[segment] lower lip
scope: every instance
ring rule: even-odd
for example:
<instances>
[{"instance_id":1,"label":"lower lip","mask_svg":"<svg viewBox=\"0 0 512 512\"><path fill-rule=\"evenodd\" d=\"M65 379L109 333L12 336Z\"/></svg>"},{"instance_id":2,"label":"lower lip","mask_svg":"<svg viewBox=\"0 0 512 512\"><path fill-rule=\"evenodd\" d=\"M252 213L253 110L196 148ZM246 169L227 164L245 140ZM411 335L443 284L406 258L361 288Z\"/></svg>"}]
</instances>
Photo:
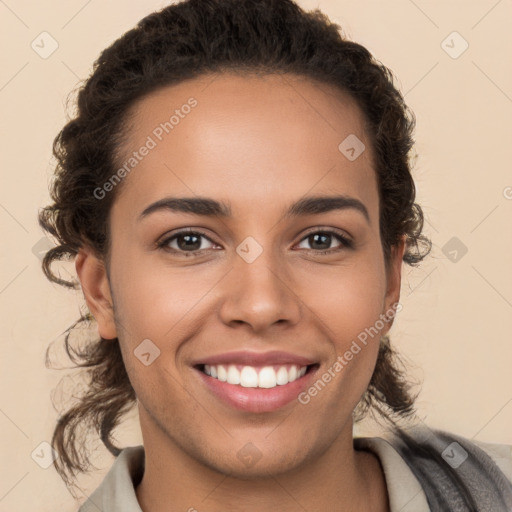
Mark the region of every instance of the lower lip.
<instances>
[{"instance_id":1,"label":"lower lip","mask_svg":"<svg viewBox=\"0 0 512 512\"><path fill-rule=\"evenodd\" d=\"M195 369L204 384L218 397L231 406L238 409L250 412L270 412L280 408L298 398L298 395L308 387L311 380L317 371L319 366L315 366L307 370L306 374L292 382L285 385L278 385L273 388L253 388L230 384L209 376L199 369Z\"/></svg>"}]
</instances>

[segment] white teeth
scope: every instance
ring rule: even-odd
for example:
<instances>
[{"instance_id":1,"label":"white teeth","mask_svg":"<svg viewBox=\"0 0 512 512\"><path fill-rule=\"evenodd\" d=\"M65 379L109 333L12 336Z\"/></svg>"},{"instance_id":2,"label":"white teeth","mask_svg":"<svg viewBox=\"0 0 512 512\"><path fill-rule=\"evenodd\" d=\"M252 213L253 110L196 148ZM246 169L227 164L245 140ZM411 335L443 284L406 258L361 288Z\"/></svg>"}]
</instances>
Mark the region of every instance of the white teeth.
<instances>
[{"instance_id":1,"label":"white teeth","mask_svg":"<svg viewBox=\"0 0 512 512\"><path fill-rule=\"evenodd\" d=\"M278 385L283 385L288 383L289 381L288 376L288 372L286 368L287 367L281 367L278 371L276 377L276 381Z\"/></svg>"},{"instance_id":2,"label":"white teeth","mask_svg":"<svg viewBox=\"0 0 512 512\"><path fill-rule=\"evenodd\" d=\"M219 381L226 382L227 380L227 372L224 366L221 365L217 367L217 377Z\"/></svg>"},{"instance_id":3,"label":"white teeth","mask_svg":"<svg viewBox=\"0 0 512 512\"><path fill-rule=\"evenodd\" d=\"M277 380L276 373L273 367L267 366L261 369L258 377L258 381L259 387L266 388L274 388L277 384Z\"/></svg>"},{"instance_id":4,"label":"white teeth","mask_svg":"<svg viewBox=\"0 0 512 512\"><path fill-rule=\"evenodd\" d=\"M257 368L250 366L243 366L241 371L233 364L226 367L225 365L204 365L204 373L223 382L236 385L240 385L243 387L249 387L272 388L278 385L284 385L294 381L303 376L307 370L307 366L300 367L296 365L280 366L276 372L275 366L266 366L261 368Z\"/></svg>"},{"instance_id":5,"label":"white teeth","mask_svg":"<svg viewBox=\"0 0 512 512\"><path fill-rule=\"evenodd\" d=\"M230 384L240 384L240 373L237 368L233 365L228 366L227 377L227 382Z\"/></svg>"},{"instance_id":6,"label":"white teeth","mask_svg":"<svg viewBox=\"0 0 512 512\"><path fill-rule=\"evenodd\" d=\"M240 385L244 387L258 387L258 375L257 371L253 368L249 366L244 366L240 374Z\"/></svg>"}]
</instances>

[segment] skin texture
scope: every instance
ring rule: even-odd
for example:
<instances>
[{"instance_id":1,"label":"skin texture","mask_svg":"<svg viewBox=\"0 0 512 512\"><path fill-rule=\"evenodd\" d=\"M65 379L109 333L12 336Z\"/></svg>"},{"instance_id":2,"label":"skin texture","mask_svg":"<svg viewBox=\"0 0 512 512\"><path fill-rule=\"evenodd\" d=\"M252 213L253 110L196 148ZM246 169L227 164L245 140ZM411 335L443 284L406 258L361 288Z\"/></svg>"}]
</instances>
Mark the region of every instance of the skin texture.
<instances>
[{"instance_id":1,"label":"skin texture","mask_svg":"<svg viewBox=\"0 0 512 512\"><path fill-rule=\"evenodd\" d=\"M389 509L384 477L377 457L352 449L352 413L370 381L378 353L378 336L368 343L307 406L295 400L273 412L251 413L232 408L211 394L190 364L198 358L240 349L256 351L282 350L308 357L320 364L320 377L362 332L399 300L403 241L393 249L391 264L386 272L379 230L379 198L370 142L365 134L362 113L349 96L329 86L291 75L248 76L227 73L205 76L156 91L135 104L129 137L118 155L120 164L142 145L157 126L194 96L198 103L119 184L110 219L112 243L107 264L85 246L76 257L76 267L89 308L96 319L100 335L107 339L119 338L128 374L137 395L141 427L146 454L146 472L136 491L142 510L154 512L195 509L199 512L290 510L385 511ZM167 196L180 197L205 196L231 204L233 218L210 217L160 210L138 221L139 215L148 205ZM286 207L305 196L344 194L360 200L368 209L369 221L354 208L294 218L283 218ZM201 229L208 238L201 238L200 256L188 258L175 237L164 251L155 244L183 228ZM354 241L354 248L344 248L334 236L326 241L329 254L323 256L309 233L336 230ZM355 161L349 161L337 147L350 134L355 134L367 148ZM143 339L149 339L160 349L160 356L146 367L133 353ZM239 256L235 250L248 235L254 238L264 250L251 264ZM249 442L257 447L261 458L248 468L236 453ZM393 321L380 330L385 335Z\"/></svg>"}]
</instances>

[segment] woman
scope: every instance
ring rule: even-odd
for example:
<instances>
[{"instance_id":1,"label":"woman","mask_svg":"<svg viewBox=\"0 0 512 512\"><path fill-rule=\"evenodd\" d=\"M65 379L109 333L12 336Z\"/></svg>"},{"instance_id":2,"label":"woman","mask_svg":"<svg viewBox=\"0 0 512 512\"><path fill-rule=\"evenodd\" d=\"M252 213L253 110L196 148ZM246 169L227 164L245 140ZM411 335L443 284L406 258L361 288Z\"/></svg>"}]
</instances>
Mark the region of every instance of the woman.
<instances>
[{"instance_id":1,"label":"woman","mask_svg":"<svg viewBox=\"0 0 512 512\"><path fill-rule=\"evenodd\" d=\"M409 158L414 120L392 82L391 72L372 58L366 48L342 38L337 27L319 12L306 13L290 0L187 0L151 14L100 54L92 75L79 93L77 115L63 129L53 145L58 164L51 205L40 214L41 225L61 243L47 254L42 265L51 281L72 286L52 273L50 264L67 255L72 256L90 313L79 321L96 320L99 337L80 350L67 345L69 354L90 374L90 385L78 403L59 419L52 442L60 456L55 465L67 483L88 465L87 452L76 436L81 425L91 425L117 459L106 479L79 510L125 511L318 510L340 511L453 510L511 510L512 504L508 447L488 445L420 427L399 428L399 422L413 414L414 397L387 335L398 311L402 263L417 264L430 252L430 241L422 234L423 216L416 199ZM134 403L138 408L144 446L118 449L110 434ZM353 438L353 426L371 409L391 424L390 438Z\"/></svg>"}]
</instances>

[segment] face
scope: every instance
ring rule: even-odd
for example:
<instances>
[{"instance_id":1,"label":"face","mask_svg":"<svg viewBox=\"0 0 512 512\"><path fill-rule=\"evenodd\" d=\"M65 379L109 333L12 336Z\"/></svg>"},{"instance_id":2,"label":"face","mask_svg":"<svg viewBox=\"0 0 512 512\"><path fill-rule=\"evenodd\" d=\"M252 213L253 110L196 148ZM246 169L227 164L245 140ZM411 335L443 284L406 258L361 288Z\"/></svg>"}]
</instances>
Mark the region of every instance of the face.
<instances>
[{"instance_id":1,"label":"face","mask_svg":"<svg viewBox=\"0 0 512 512\"><path fill-rule=\"evenodd\" d=\"M121 184L112 181L110 193L117 193L110 216L111 244L107 275L104 264L84 248L77 258L77 268L89 306L105 339L119 338L126 369L137 395L144 444L177 451L204 465L230 474L250 475L284 472L309 462L331 448L352 442L352 412L368 385L376 362L380 336L392 326L381 319L398 302L403 245L395 249L387 272L379 232L379 197L372 153L360 110L347 95L326 85L291 75L285 77L226 74L200 77L153 93L135 105L128 139L119 152L119 168L128 162ZM339 145L350 135L348 147Z\"/></svg>"}]
</instances>

